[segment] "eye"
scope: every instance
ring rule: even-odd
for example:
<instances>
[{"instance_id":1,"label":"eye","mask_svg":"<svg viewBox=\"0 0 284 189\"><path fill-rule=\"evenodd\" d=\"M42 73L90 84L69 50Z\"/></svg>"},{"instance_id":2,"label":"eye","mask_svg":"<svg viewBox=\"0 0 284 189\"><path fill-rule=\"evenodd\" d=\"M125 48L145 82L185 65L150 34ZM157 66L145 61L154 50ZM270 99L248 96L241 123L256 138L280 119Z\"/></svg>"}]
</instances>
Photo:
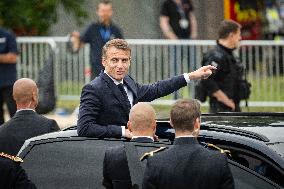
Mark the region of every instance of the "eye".
<instances>
[{"instance_id":1,"label":"eye","mask_svg":"<svg viewBox=\"0 0 284 189\"><path fill-rule=\"evenodd\" d=\"M112 58L111 61L113 63L117 63L119 60L116 58Z\"/></svg>"},{"instance_id":2,"label":"eye","mask_svg":"<svg viewBox=\"0 0 284 189\"><path fill-rule=\"evenodd\" d=\"M124 63L126 63L130 60L126 58L127 59L122 59L123 64Z\"/></svg>"}]
</instances>

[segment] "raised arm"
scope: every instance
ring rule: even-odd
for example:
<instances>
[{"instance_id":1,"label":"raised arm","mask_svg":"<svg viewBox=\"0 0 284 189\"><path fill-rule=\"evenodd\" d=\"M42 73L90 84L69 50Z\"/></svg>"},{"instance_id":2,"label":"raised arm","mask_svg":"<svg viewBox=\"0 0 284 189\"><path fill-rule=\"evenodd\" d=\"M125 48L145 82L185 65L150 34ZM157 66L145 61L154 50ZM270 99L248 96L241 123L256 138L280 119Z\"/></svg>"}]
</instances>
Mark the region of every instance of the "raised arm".
<instances>
[{"instance_id":1,"label":"raised arm","mask_svg":"<svg viewBox=\"0 0 284 189\"><path fill-rule=\"evenodd\" d=\"M212 70L213 70L217 69L213 66L209 65L208 66L204 66L195 71L178 76L173 77L168 79L159 81L155 83L148 85L138 85L138 91L139 97L138 101L144 101L148 102L167 95L172 93L172 92L176 91L185 86L186 86L189 81L192 80L206 79L212 74Z\"/></svg>"}]
</instances>

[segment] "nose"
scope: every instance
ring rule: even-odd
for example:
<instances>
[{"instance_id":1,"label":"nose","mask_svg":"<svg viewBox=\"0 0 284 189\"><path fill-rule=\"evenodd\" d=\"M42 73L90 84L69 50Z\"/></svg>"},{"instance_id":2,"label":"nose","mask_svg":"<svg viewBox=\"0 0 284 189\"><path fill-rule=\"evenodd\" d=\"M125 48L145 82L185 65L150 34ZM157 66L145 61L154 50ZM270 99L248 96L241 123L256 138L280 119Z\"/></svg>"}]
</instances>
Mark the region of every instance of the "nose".
<instances>
[{"instance_id":1,"label":"nose","mask_svg":"<svg viewBox=\"0 0 284 189\"><path fill-rule=\"evenodd\" d=\"M117 65L117 67L122 68L124 67L124 62L123 64L122 59L119 59Z\"/></svg>"}]
</instances>

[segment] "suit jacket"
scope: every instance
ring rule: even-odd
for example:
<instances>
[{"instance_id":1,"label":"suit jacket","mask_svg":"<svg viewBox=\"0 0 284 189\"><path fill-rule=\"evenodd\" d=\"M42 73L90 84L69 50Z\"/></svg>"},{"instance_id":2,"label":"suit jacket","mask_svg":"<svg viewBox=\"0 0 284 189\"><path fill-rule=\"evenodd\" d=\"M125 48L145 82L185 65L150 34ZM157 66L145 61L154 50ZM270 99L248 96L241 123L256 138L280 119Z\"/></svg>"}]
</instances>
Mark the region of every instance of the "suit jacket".
<instances>
[{"instance_id":1,"label":"suit jacket","mask_svg":"<svg viewBox=\"0 0 284 189\"><path fill-rule=\"evenodd\" d=\"M103 165L103 185L108 189L132 189L131 178L128 165L126 153L124 149L124 146L115 146L117 147L112 147L106 150ZM154 142L149 138L143 137L139 138L137 138L130 141L145 143L150 143ZM137 150L138 156L139 157L143 155L146 152L150 151L149 148L145 148Z\"/></svg>"},{"instance_id":2,"label":"suit jacket","mask_svg":"<svg viewBox=\"0 0 284 189\"><path fill-rule=\"evenodd\" d=\"M122 135L122 131L120 126L126 126L130 110L122 94L111 78L102 72L99 77L96 78L88 84L83 87L81 95L79 112L79 116L77 124L77 130L79 136L95 137L100 138L111 138L109 137L120 138ZM141 85L135 82L129 75L124 78L124 83L133 94L133 104L140 102L149 102L158 98L169 94L187 85L183 75L157 82L149 85Z\"/></svg>"},{"instance_id":3,"label":"suit jacket","mask_svg":"<svg viewBox=\"0 0 284 189\"><path fill-rule=\"evenodd\" d=\"M52 120L40 115L35 112L31 110L23 110L18 112L8 121L1 126L0 127L0 152L2 152L13 155L17 155L18 152L26 140L33 137L47 133L56 131L60 130L55 120Z\"/></svg>"},{"instance_id":4,"label":"suit jacket","mask_svg":"<svg viewBox=\"0 0 284 189\"><path fill-rule=\"evenodd\" d=\"M143 189L155 189L159 188L168 189L185 189L189 188L194 189L234 189L234 183L232 175L228 165L227 158L219 152L207 149L200 145L195 138L188 137L186 138L179 138L175 140L174 145L170 149L161 152L148 159L143 181Z\"/></svg>"}]
</instances>

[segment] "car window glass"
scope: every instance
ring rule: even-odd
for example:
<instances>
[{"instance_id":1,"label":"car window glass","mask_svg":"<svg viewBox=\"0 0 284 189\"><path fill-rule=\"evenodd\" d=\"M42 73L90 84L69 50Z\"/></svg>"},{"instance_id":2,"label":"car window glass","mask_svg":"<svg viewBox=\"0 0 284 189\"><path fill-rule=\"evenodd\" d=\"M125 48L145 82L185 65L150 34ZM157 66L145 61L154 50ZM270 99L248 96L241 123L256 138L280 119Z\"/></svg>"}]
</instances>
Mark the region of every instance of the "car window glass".
<instances>
[{"instance_id":1,"label":"car window glass","mask_svg":"<svg viewBox=\"0 0 284 189\"><path fill-rule=\"evenodd\" d=\"M236 189L271 189L278 188L277 186L271 183L266 179L259 175L254 172L250 171L250 170L236 164L231 161L229 161L230 168L234 178L235 186Z\"/></svg>"},{"instance_id":2,"label":"car window glass","mask_svg":"<svg viewBox=\"0 0 284 189\"><path fill-rule=\"evenodd\" d=\"M275 143L273 144L268 144L269 147L275 151L283 158L284 158L284 143Z\"/></svg>"},{"instance_id":3,"label":"car window glass","mask_svg":"<svg viewBox=\"0 0 284 189\"><path fill-rule=\"evenodd\" d=\"M258 157L253 153L248 151L244 151L241 149L239 149L227 147L226 146L223 148L228 149L230 149L232 157L231 159L248 168L254 171L259 174L268 178L278 184L282 186L284 185L283 177L283 173L282 173L273 166L271 164L267 159Z\"/></svg>"}]
</instances>

